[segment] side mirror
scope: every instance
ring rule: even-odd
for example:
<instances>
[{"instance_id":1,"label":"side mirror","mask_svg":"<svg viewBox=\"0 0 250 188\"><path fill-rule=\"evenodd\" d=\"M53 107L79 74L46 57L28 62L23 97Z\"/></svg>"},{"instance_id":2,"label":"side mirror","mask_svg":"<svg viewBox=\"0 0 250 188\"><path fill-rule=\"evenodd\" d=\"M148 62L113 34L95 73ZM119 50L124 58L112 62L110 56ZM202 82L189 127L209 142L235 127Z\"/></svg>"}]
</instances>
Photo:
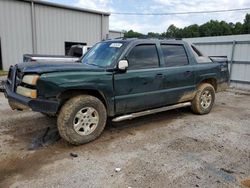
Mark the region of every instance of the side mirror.
<instances>
[{"instance_id":1,"label":"side mirror","mask_svg":"<svg viewBox=\"0 0 250 188\"><path fill-rule=\"evenodd\" d=\"M126 70L128 67L128 61L126 60L121 60L118 62L118 66L117 66L119 70L123 71L127 71Z\"/></svg>"}]
</instances>

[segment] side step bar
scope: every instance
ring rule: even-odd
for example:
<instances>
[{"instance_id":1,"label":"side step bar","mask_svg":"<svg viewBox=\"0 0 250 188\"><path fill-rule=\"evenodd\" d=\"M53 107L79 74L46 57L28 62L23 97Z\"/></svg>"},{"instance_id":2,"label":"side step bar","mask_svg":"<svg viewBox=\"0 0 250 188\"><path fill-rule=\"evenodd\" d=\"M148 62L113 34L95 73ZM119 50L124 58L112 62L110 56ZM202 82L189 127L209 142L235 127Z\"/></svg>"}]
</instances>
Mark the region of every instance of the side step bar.
<instances>
[{"instance_id":1,"label":"side step bar","mask_svg":"<svg viewBox=\"0 0 250 188\"><path fill-rule=\"evenodd\" d=\"M143 111L130 114L119 116L111 120L114 122L118 122L126 120L128 120L138 117L147 115L161 112L165 111L179 108L184 107L191 106L191 102L184 102L186 103L181 103L169 106L167 106L163 107L150 110Z\"/></svg>"}]
</instances>

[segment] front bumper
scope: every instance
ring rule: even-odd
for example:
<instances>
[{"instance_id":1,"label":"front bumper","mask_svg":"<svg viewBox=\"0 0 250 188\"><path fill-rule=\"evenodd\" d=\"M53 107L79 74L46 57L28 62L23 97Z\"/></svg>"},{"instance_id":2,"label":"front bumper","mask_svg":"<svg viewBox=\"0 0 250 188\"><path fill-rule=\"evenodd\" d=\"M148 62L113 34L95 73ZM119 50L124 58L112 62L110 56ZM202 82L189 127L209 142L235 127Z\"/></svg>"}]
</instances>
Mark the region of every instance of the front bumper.
<instances>
[{"instance_id":1,"label":"front bumper","mask_svg":"<svg viewBox=\"0 0 250 188\"><path fill-rule=\"evenodd\" d=\"M7 82L4 83L5 96L8 100L10 105L13 110L15 109L22 110L30 109L34 111L39 112L47 113L56 114L59 108L60 104L58 101L47 100L43 99L38 99L40 98L34 99L28 98L15 93L12 89L12 86Z\"/></svg>"}]
</instances>

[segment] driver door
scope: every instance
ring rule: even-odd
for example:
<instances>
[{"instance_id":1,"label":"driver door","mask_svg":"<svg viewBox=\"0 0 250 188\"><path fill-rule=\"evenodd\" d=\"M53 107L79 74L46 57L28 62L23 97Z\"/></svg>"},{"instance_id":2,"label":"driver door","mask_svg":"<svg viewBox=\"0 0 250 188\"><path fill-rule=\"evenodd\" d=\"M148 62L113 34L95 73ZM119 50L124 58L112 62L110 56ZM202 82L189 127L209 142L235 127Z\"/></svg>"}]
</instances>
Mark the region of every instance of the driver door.
<instances>
[{"instance_id":1,"label":"driver door","mask_svg":"<svg viewBox=\"0 0 250 188\"><path fill-rule=\"evenodd\" d=\"M116 114L121 114L134 112L156 107L160 105L160 101L159 96L160 89L163 83L164 76L162 72L159 67L159 59L158 52L156 44L143 44L135 45L128 54L127 57L128 63L129 63L127 71L123 73L116 73L114 76L115 103Z\"/></svg>"}]
</instances>

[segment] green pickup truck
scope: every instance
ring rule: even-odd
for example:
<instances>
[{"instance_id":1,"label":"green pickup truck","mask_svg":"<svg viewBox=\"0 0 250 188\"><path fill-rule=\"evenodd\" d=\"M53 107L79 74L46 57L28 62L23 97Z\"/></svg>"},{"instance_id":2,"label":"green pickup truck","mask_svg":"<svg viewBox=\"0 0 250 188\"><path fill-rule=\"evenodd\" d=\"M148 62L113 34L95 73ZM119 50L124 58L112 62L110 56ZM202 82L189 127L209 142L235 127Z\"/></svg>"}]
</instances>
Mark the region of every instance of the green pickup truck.
<instances>
[{"instance_id":1,"label":"green pickup truck","mask_svg":"<svg viewBox=\"0 0 250 188\"><path fill-rule=\"evenodd\" d=\"M57 117L57 124L60 135L71 144L78 145L89 142L97 138L102 133L108 118L116 122L154 113L182 107L190 106L193 112L197 114L206 114L210 112L214 103L215 97L215 93L227 88L229 76L228 65L226 57L205 57L196 47L181 40L139 39L116 39L114 40L109 40L98 43L80 59L78 63L64 62L66 63L51 62L21 63L10 67L9 74L5 86L5 95L8 99L11 108L21 110L28 109Z\"/></svg>"}]
</instances>

